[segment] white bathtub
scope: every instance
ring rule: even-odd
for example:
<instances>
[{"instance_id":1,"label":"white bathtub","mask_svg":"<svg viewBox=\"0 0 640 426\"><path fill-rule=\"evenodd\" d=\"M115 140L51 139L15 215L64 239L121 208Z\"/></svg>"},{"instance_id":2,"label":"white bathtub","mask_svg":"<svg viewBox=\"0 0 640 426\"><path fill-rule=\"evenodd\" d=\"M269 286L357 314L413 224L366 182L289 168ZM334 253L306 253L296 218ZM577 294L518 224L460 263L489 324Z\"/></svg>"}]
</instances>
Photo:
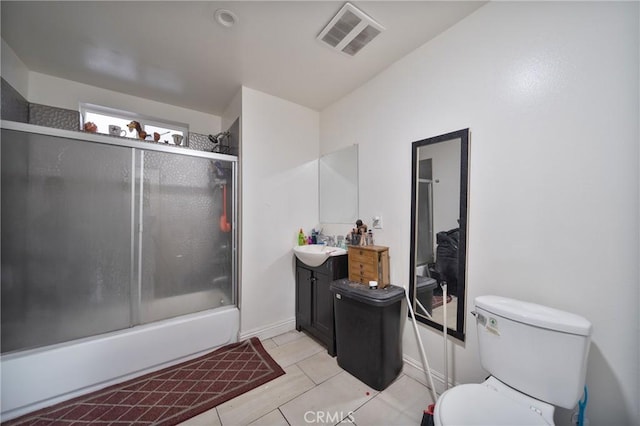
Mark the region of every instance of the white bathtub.
<instances>
[{"instance_id":1,"label":"white bathtub","mask_svg":"<svg viewBox=\"0 0 640 426\"><path fill-rule=\"evenodd\" d=\"M124 330L66 343L7 355L0 357L1 407L0 420L5 421L44 407L174 364L203 354L215 348L238 340L239 326L239 310L235 307L225 307L157 322Z\"/></svg>"}]
</instances>

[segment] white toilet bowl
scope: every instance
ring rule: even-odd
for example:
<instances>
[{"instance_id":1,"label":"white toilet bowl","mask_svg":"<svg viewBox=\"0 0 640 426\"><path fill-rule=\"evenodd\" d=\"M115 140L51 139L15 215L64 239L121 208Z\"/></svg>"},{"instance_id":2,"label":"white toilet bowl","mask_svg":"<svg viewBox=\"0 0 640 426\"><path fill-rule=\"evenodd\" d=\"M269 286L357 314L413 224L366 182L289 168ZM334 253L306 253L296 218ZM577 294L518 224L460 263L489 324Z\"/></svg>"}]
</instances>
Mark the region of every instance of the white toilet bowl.
<instances>
[{"instance_id":1,"label":"white toilet bowl","mask_svg":"<svg viewBox=\"0 0 640 426\"><path fill-rule=\"evenodd\" d=\"M439 397L435 407L434 418L434 425L472 425L497 426L554 425L553 416L555 407L549 404L523 394L509 387L493 377L489 377L486 381L480 384L466 384L457 386L446 391Z\"/></svg>"},{"instance_id":2,"label":"white toilet bowl","mask_svg":"<svg viewBox=\"0 0 640 426\"><path fill-rule=\"evenodd\" d=\"M590 322L581 316L541 305L498 296L486 295L475 298L475 312L479 355L482 367L491 376L482 384L468 384L457 386L443 393L435 403L434 420L435 425L459 426L464 425L510 426L535 425L553 425L555 406L571 409L576 406L584 390L587 362L592 326Z\"/></svg>"}]
</instances>

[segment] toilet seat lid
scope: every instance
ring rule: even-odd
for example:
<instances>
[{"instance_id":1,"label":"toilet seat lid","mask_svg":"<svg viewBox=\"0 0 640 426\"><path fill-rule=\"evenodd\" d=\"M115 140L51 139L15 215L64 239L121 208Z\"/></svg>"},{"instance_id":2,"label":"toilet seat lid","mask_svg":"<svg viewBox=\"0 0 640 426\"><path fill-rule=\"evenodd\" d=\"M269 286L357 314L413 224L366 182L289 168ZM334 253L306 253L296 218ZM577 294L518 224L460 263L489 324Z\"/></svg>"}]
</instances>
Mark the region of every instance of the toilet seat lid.
<instances>
[{"instance_id":1,"label":"toilet seat lid","mask_svg":"<svg viewBox=\"0 0 640 426\"><path fill-rule=\"evenodd\" d=\"M492 388L482 384L467 384L457 386L443 393L437 401L434 415L437 419L436 424L447 425L490 425L495 426L502 425L506 426L521 425L553 425L553 419L546 418L541 410L535 405L527 403L531 398L513 391L514 395L510 397L503 392L499 392Z\"/></svg>"}]
</instances>

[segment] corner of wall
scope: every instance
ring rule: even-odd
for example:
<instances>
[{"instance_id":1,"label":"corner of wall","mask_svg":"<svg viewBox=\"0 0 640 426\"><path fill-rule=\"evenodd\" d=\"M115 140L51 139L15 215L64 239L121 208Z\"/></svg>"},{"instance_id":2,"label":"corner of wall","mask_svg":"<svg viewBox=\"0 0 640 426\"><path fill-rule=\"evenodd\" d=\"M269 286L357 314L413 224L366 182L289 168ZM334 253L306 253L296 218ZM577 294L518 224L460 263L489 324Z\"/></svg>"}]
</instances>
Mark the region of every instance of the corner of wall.
<instances>
[{"instance_id":1,"label":"corner of wall","mask_svg":"<svg viewBox=\"0 0 640 426\"><path fill-rule=\"evenodd\" d=\"M317 171L319 116L318 112L283 99L242 86L241 91L241 176L242 194L240 198L241 208L241 244L242 248L240 297L241 307L241 336L258 335L262 336L288 329L291 319L295 317L295 278L292 248L295 242L295 231L301 227L309 229L318 223L318 194ZM267 240L271 249L267 253L255 248Z\"/></svg>"},{"instance_id":2,"label":"corner of wall","mask_svg":"<svg viewBox=\"0 0 640 426\"><path fill-rule=\"evenodd\" d=\"M1 62L0 75L21 95L28 100L28 92L29 70L26 66L9 45L2 39L0 39Z\"/></svg>"},{"instance_id":3,"label":"corner of wall","mask_svg":"<svg viewBox=\"0 0 640 426\"><path fill-rule=\"evenodd\" d=\"M242 87L236 93L230 102L227 106L221 117L221 129L226 130L230 128L233 124L235 120L241 117L242 107Z\"/></svg>"}]
</instances>

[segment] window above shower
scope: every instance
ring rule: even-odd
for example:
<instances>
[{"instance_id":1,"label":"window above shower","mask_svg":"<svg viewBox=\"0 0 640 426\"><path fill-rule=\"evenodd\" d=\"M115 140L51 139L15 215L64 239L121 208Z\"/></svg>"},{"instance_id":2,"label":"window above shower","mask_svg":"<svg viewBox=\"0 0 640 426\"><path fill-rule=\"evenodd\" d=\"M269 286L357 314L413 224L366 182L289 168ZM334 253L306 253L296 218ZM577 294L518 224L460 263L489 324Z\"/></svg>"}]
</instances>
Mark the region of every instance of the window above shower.
<instances>
[{"instance_id":1,"label":"window above shower","mask_svg":"<svg viewBox=\"0 0 640 426\"><path fill-rule=\"evenodd\" d=\"M108 135L168 144L175 145L188 146L188 140L189 128L188 124L175 122L108 107L86 103L80 103L80 130L85 129L86 123L92 123L96 125L95 132Z\"/></svg>"}]
</instances>

